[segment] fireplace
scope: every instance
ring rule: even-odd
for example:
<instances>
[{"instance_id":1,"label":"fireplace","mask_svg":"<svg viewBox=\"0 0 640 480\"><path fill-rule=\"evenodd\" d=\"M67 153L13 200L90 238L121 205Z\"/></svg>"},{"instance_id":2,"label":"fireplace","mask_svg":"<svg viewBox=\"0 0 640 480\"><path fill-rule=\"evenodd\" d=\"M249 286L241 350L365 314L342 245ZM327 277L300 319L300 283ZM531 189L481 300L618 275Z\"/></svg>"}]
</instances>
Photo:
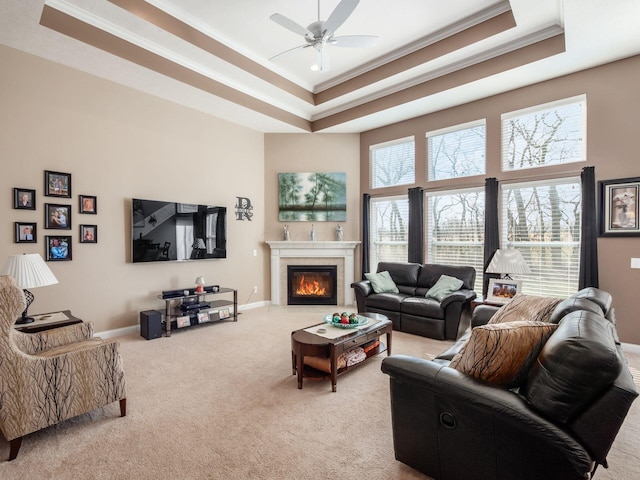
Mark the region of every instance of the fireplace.
<instances>
[{"instance_id":1,"label":"fireplace","mask_svg":"<svg viewBox=\"0 0 640 480\"><path fill-rule=\"evenodd\" d=\"M288 305L337 305L337 265L287 265L287 301Z\"/></svg>"}]
</instances>

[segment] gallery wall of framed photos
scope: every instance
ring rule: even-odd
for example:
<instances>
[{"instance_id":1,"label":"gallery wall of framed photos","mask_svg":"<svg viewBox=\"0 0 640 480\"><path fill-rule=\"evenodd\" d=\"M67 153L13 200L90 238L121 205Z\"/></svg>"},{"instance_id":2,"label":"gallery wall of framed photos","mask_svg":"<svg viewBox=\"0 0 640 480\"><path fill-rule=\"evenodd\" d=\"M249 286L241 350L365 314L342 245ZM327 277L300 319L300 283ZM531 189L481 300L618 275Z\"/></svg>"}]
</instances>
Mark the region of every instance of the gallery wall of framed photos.
<instances>
[{"instance_id":1,"label":"gallery wall of framed photos","mask_svg":"<svg viewBox=\"0 0 640 480\"><path fill-rule=\"evenodd\" d=\"M40 230L45 230L44 239L44 256L47 261L72 261L74 238L70 231L74 229L73 216L74 206L72 192L72 174L68 173L45 170L43 196L47 197L39 203L37 189L17 187L13 187L13 209L24 210L24 220L14 222L14 243L38 243L38 235ZM98 224L78 223L79 235L76 243L83 244L96 244L98 240ZM77 195L77 211L79 215L97 215L97 197L93 195ZM37 215L43 215L42 224L38 225Z\"/></svg>"}]
</instances>

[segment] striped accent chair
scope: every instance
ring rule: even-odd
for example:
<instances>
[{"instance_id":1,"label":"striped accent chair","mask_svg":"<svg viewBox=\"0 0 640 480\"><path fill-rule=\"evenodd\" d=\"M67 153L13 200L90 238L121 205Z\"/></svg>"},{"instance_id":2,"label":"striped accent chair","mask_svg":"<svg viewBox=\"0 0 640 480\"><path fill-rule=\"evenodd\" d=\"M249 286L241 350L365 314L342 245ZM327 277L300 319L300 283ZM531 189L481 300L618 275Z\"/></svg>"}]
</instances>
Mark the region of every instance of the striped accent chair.
<instances>
[{"instance_id":1,"label":"striped accent chair","mask_svg":"<svg viewBox=\"0 0 640 480\"><path fill-rule=\"evenodd\" d=\"M87 322L30 334L17 331L14 327L15 320L25 308L24 293L10 276L0 276L0 430L10 445L9 461L16 458L24 436L39 430L119 400L121 417L126 415L125 377L118 342L106 341L93 336L93 322Z\"/></svg>"}]
</instances>

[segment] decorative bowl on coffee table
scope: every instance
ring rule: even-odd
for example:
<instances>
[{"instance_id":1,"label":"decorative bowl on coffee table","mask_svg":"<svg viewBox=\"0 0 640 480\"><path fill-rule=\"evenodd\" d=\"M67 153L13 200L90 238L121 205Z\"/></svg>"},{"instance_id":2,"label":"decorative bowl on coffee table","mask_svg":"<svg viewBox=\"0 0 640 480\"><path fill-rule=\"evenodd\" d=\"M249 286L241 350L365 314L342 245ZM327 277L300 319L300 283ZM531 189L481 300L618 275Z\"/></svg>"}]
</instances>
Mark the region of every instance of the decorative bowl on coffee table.
<instances>
[{"instance_id":1,"label":"decorative bowl on coffee table","mask_svg":"<svg viewBox=\"0 0 640 480\"><path fill-rule=\"evenodd\" d=\"M329 314L324 316L323 319L324 322L339 328L350 329L365 325L369 322L369 318L357 314L357 323L348 323L335 322L333 319L333 315Z\"/></svg>"}]
</instances>

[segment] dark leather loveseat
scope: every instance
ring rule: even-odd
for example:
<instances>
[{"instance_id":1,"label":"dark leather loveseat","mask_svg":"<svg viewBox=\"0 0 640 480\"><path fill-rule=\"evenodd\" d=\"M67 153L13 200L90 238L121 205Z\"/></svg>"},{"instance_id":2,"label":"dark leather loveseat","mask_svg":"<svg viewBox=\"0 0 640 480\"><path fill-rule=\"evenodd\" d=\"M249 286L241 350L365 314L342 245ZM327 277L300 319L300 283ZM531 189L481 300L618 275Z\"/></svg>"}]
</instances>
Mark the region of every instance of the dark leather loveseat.
<instances>
[{"instance_id":1,"label":"dark leather loveseat","mask_svg":"<svg viewBox=\"0 0 640 480\"><path fill-rule=\"evenodd\" d=\"M589 288L558 304L547 323L557 322L557 327L541 345L538 356L534 356L524 384L518 388L507 388L479 380L448 365L463 348L469 348L467 335L446 352L432 360L399 355L384 358L381 370L390 376L390 390L395 458L437 480L472 478L476 480L557 480L588 479L598 465L607 466L607 455L632 403L638 395L618 340L610 297L605 291ZM492 315L491 307L483 307L478 314L486 319Z\"/></svg>"},{"instance_id":2,"label":"dark leather loveseat","mask_svg":"<svg viewBox=\"0 0 640 480\"><path fill-rule=\"evenodd\" d=\"M369 280L365 280L353 283L358 312L372 312L384 314L392 321L394 330L410 333L441 340L445 339L454 340L460 337L469 327L471 318L471 301L477 296L473 289L476 273L473 267L409 263L379 262L377 272L388 271L399 291L398 293L375 293ZM440 301L425 297L428 290L440 279L442 274L462 280L463 286Z\"/></svg>"}]
</instances>

